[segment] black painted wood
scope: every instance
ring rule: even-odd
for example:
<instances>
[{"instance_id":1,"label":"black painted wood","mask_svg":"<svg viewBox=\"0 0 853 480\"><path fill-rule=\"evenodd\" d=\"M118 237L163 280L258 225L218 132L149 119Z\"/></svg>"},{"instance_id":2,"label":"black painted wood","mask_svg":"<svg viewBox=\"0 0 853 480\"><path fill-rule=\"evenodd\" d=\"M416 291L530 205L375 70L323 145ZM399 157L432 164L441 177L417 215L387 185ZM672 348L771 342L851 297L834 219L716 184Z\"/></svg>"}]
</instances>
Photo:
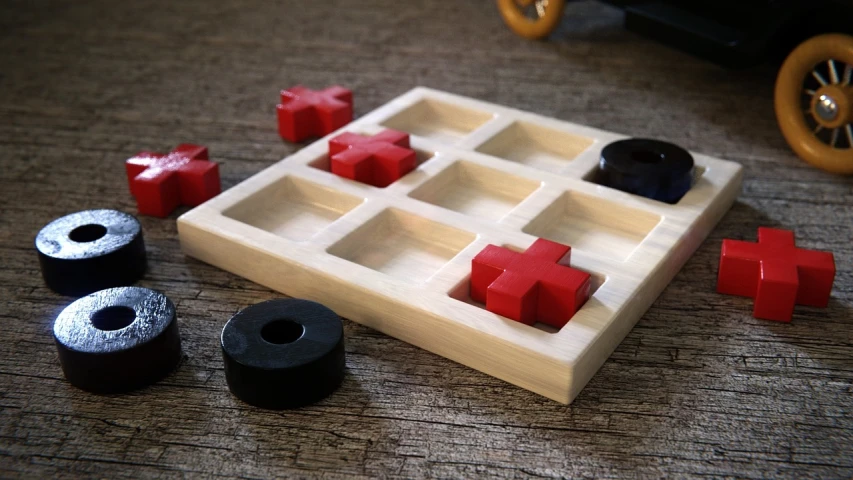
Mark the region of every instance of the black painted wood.
<instances>
[{"instance_id":1,"label":"black painted wood","mask_svg":"<svg viewBox=\"0 0 853 480\"><path fill-rule=\"evenodd\" d=\"M596 175L596 182L619 190L668 203L675 204L690 190L694 175L694 160L691 154L683 148L672 143L649 139L629 138L613 142L603 147Z\"/></svg>"},{"instance_id":2,"label":"black painted wood","mask_svg":"<svg viewBox=\"0 0 853 480\"><path fill-rule=\"evenodd\" d=\"M345 361L345 343L341 319L335 312L318 303L301 299L286 298L265 301L243 309L228 321L222 331L221 342L226 381L232 393L245 402L263 408L275 409L296 408L314 403L326 397L339 387L344 377Z\"/></svg>"},{"instance_id":3,"label":"black painted wood","mask_svg":"<svg viewBox=\"0 0 853 480\"><path fill-rule=\"evenodd\" d=\"M137 219L127 213L110 209L100 209L75 212L52 221L42 228L36 237L35 244L42 275L47 286L59 294L77 297L108 288L131 285L142 277L146 269L147 259L141 225Z\"/></svg>"},{"instance_id":4,"label":"black painted wood","mask_svg":"<svg viewBox=\"0 0 853 480\"><path fill-rule=\"evenodd\" d=\"M60 364L65 377L69 383L81 389L97 393L117 393L131 391L157 382L174 370L181 358L181 345L175 306L164 294L146 288L136 287L118 287L101 290L74 301L59 314L53 323L53 332Z\"/></svg>"},{"instance_id":5,"label":"black painted wood","mask_svg":"<svg viewBox=\"0 0 853 480\"><path fill-rule=\"evenodd\" d=\"M621 12L594 2L571 2L556 37L546 42L527 42L510 34L490 1L378 0L299 2L248 0L202 1L13 0L0 3L0 296L0 477L46 478L61 475L117 478L242 477L414 478L421 477L635 477L848 478L853 476L853 246L853 181L811 169L789 151L776 127L772 105L774 67L730 72L624 31ZM167 149L182 142L204 143L220 166L225 189L300 148L277 138L274 107L280 89L301 83L316 89L336 82L354 89L357 117L419 84L637 137L657 138L745 165L745 183L738 201L570 407L561 405L345 320L347 372L340 390L316 405L284 413L264 411L241 403L226 388L219 339L222 327L239 309L280 295L181 254L174 221L181 209L165 220L141 216L150 268L139 284L165 292L177 305L184 360L175 373L153 386L127 395L95 396L70 386L62 375L52 337L52 320L70 301L44 287L32 242L38 230L53 218L85 208L112 208L135 213L122 162L139 151ZM794 229L800 246L834 251L839 271L828 309L797 307L791 325L752 319L752 300L715 294L715 277L722 238L753 240L760 224Z\"/></svg>"}]
</instances>

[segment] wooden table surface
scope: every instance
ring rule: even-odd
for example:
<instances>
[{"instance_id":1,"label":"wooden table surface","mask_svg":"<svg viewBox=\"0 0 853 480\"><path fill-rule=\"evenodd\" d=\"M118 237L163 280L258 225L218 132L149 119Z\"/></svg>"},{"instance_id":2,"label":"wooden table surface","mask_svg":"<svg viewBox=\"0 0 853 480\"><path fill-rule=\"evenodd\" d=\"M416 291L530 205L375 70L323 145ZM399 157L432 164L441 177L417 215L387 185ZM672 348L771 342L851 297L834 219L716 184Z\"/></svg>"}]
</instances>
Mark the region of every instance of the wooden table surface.
<instances>
[{"instance_id":1,"label":"wooden table surface","mask_svg":"<svg viewBox=\"0 0 853 480\"><path fill-rule=\"evenodd\" d=\"M570 3L561 28L550 42L525 42L503 26L492 1L211 1L13 0L0 4L0 319L0 477L288 477L651 477L848 478L853 476L853 181L811 168L791 154L777 129L772 108L773 66L734 73L624 31L621 12L594 2ZM52 293L41 281L33 240L38 230L52 219L85 208L114 208L134 214L135 204L127 189L123 160L141 150L167 151L182 141L207 145L220 166L225 189L301 148L278 138L274 113L279 89L299 83L319 88L336 82L354 89L358 117L415 86L423 85L625 134L659 138L745 165L744 189L738 201L570 407L561 405L345 320L348 375L339 391L319 404L294 411L270 412L242 405L226 390L218 336L225 322L241 308L280 295L182 255L176 235L176 212L166 219L141 217L151 267L139 285L165 292L177 305L185 358L177 371L156 385L127 395L99 396L73 389L62 377L52 337L52 320L73 299ZM790 325L758 320L751 317L752 300L714 293L721 239L754 240L759 225L794 229L801 246L834 251L838 272L828 309L798 307Z\"/></svg>"}]
</instances>

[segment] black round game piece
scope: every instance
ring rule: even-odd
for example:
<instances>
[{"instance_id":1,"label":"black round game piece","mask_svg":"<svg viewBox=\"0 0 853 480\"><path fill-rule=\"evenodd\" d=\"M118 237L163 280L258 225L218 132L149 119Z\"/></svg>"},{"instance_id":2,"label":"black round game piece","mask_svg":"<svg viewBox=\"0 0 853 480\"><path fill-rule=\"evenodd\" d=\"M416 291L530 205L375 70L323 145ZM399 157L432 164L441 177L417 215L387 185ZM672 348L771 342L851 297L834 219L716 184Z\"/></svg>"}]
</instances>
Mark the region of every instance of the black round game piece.
<instances>
[{"instance_id":1,"label":"black round game piece","mask_svg":"<svg viewBox=\"0 0 853 480\"><path fill-rule=\"evenodd\" d=\"M181 347L174 304L164 295L155 291L139 287L119 287L99 291L76 300L61 312L54 323L54 336L63 372L68 382L82 389L99 393L112 393L133 390L153 383L164 377L176 367L181 357Z\"/></svg>"},{"instance_id":2,"label":"black round game piece","mask_svg":"<svg viewBox=\"0 0 853 480\"><path fill-rule=\"evenodd\" d=\"M54 220L41 229L35 240L42 274L47 286L61 295L80 296L107 288L130 285L138 280L144 274L146 267L146 255L141 226L136 217L119 211L102 209L76 212Z\"/></svg>"},{"instance_id":3,"label":"black round game piece","mask_svg":"<svg viewBox=\"0 0 853 480\"><path fill-rule=\"evenodd\" d=\"M230 319L223 329L221 339L226 379L231 392L246 403L263 408L274 409L295 408L317 402L332 393L340 384L344 375L345 358L343 328L341 320L336 313L319 303L298 299L278 299L263 302L243 309Z\"/></svg>"},{"instance_id":4,"label":"black round game piece","mask_svg":"<svg viewBox=\"0 0 853 480\"><path fill-rule=\"evenodd\" d=\"M692 186L694 163L692 155L686 150L676 145L658 140L633 138L612 142L602 149L597 178L598 183L630 193L669 203L675 203L683 197Z\"/></svg>"}]
</instances>

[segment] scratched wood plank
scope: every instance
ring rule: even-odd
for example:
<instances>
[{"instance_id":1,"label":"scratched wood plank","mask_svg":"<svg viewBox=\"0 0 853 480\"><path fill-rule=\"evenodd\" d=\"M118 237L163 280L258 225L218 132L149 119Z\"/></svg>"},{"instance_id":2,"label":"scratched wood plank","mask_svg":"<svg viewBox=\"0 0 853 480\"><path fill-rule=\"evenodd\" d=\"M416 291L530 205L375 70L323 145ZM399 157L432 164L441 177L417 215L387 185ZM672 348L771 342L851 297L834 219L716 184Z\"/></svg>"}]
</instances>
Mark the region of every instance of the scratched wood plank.
<instances>
[{"instance_id":1,"label":"scratched wood plank","mask_svg":"<svg viewBox=\"0 0 853 480\"><path fill-rule=\"evenodd\" d=\"M140 0L136 2L17 0L0 3L0 330L0 477L213 478L217 477L392 478L443 477L637 477L850 478L853 472L853 277L853 182L806 167L787 150L772 117L772 66L741 72L727 71L623 31L620 12L593 2L571 3L557 37L548 42L523 42L502 26L492 2L392 1L373 0L310 2ZM142 218L151 267L140 285L165 291L178 306L185 357L179 369L161 383L127 396L96 396L76 391L62 380L50 332L53 318L71 300L51 293L41 282L32 243L38 229L55 217L83 208L135 209L125 183L122 160L142 149L166 150L186 140L206 144L222 166L224 188L230 187L302 147L281 142L276 135L273 110L279 88L299 83L317 87L340 82L356 90L356 114L360 116L419 84L602 129L675 141L692 150L743 163L746 175L741 198L572 404L563 406L347 321L348 374L340 391L320 404L292 412L265 412L238 403L225 387L217 336L229 316L276 293L181 255L174 219ZM713 293L720 241L724 238L753 239L759 224L792 228L802 246L834 250L839 271L829 309L798 308L790 325L751 319L751 301Z\"/></svg>"}]
</instances>

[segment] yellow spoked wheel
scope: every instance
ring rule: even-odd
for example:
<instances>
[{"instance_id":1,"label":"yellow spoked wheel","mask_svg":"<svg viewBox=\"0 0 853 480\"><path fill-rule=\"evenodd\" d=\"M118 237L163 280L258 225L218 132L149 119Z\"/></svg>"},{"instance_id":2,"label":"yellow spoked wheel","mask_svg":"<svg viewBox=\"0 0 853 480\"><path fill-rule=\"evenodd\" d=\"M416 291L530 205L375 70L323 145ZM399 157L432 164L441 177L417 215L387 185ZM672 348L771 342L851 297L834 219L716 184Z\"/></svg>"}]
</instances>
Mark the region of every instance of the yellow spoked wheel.
<instances>
[{"instance_id":1,"label":"yellow spoked wheel","mask_svg":"<svg viewBox=\"0 0 853 480\"><path fill-rule=\"evenodd\" d=\"M538 39L546 37L555 29L561 20L566 0L497 0L498 7L505 23L517 34L523 37L531 39Z\"/></svg>"},{"instance_id":2,"label":"yellow spoked wheel","mask_svg":"<svg viewBox=\"0 0 853 480\"><path fill-rule=\"evenodd\" d=\"M783 63L777 78L774 101L777 119L784 137L796 154L809 163L826 171L843 174L853 174L853 37L840 34L827 34L811 38L798 46Z\"/></svg>"}]
</instances>

